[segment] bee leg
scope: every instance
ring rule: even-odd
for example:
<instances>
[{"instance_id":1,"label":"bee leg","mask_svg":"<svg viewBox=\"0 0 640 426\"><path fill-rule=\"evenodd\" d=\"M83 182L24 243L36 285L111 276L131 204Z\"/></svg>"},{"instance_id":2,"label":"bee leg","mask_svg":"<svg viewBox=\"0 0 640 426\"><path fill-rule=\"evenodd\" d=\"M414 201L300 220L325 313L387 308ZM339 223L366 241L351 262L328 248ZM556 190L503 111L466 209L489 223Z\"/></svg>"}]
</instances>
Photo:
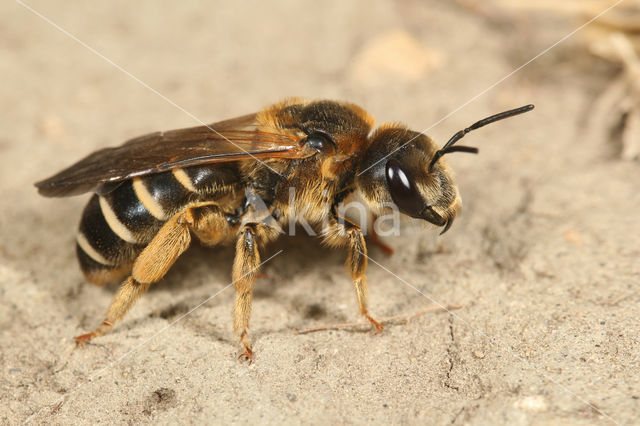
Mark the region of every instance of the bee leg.
<instances>
[{"instance_id":1,"label":"bee leg","mask_svg":"<svg viewBox=\"0 0 640 426\"><path fill-rule=\"evenodd\" d=\"M375 224L378 216L372 213L371 219L370 242L381 249L387 256L393 255L394 249L383 241L377 233L375 229Z\"/></svg>"},{"instance_id":2,"label":"bee leg","mask_svg":"<svg viewBox=\"0 0 640 426\"><path fill-rule=\"evenodd\" d=\"M349 223L345 223L346 232L348 239L348 255L346 264L350 271L357 297L361 314L371 323L378 334L384 329L383 325L370 316L368 310L368 289L366 277L367 255L367 249L364 235L358 226Z\"/></svg>"},{"instance_id":3,"label":"bee leg","mask_svg":"<svg viewBox=\"0 0 640 426\"><path fill-rule=\"evenodd\" d=\"M121 285L112 301L105 318L100 326L91 332L75 338L77 344L81 344L105 333L111 329L116 321L120 320L130 309L141 295L149 288L151 284L160 280L189 245L191 240L190 229L194 224L194 209L186 209L175 215L167 221L156 235L140 254L134 263L131 275Z\"/></svg>"},{"instance_id":4,"label":"bee leg","mask_svg":"<svg viewBox=\"0 0 640 426\"><path fill-rule=\"evenodd\" d=\"M259 224L249 224L244 226L240 232L236 245L236 253L234 262L232 275L236 290L236 296L233 310L234 332L240 336L240 344L244 351L240 356L245 358L251 362L253 355L249 342L248 332L252 301L253 289L258 272L258 267L260 263L260 255L258 249L258 237L257 233Z\"/></svg>"}]
</instances>

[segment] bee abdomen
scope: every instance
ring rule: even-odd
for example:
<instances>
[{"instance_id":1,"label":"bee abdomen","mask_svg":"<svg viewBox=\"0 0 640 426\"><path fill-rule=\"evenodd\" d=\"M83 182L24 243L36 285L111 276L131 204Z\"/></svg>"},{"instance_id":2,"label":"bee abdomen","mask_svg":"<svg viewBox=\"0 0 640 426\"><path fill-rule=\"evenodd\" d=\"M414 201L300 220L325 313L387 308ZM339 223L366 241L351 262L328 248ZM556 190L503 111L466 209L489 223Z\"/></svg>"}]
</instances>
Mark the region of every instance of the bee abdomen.
<instances>
[{"instance_id":1,"label":"bee abdomen","mask_svg":"<svg viewBox=\"0 0 640 426\"><path fill-rule=\"evenodd\" d=\"M124 182L109 192L94 195L84 210L77 238L77 254L82 270L89 281L98 284L119 280L130 271L132 265L136 258L169 218L181 210L191 202L213 197L218 193L224 193L237 178L233 170L224 171L219 169L203 167L177 169L167 172L132 179Z\"/></svg>"},{"instance_id":2,"label":"bee abdomen","mask_svg":"<svg viewBox=\"0 0 640 426\"><path fill-rule=\"evenodd\" d=\"M190 191L177 181L170 172L126 181L107 194L95 194L84 210L77 238L77 255L82 269L88 280L97 284L118 280L128 273L135 259L171 215L180 210L187 200Z\"/></svg>"},{"instance_id":3,"label":"bee abdomen","mask_svg":"<svg viewBox=\"0 0 640 426\"><path fill-rule=\"evenodd\" d=\"M76 241L76 250L81 269L89 281L99 285L109 282L118 280L127 273L130 266L144 246L137 243L132 234L124 224L118 220L116 215L109 207L102 209L109 204L105 197L95 194L84 209Z\"/></svg>"}]
</instances>

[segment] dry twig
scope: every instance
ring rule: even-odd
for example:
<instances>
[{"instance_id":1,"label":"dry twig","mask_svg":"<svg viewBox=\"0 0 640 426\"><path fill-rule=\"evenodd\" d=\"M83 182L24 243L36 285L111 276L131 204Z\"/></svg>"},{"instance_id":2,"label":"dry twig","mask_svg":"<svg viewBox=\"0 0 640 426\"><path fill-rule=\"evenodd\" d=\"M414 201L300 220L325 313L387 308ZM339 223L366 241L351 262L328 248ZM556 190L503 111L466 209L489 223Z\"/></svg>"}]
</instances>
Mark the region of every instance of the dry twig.
<instances>
[{"instance_id":1,"label":"dry twig","mask_svg":"<svg viewBox=\"0 0 640 426\"><path fill-rule=\"evenodd\" d=\"M420 316L428 312L449 311L463 308L463 305L450 305L446 306L431 306L412 314L395 316L383 319L380 322L384 325L390 325L405 324L409 322L410 320ZM367 322L360 322L356 323L345 323L331 324L299 330L296 334L304 334L328 330L333 330L354 329L360 331L368 330L371 326L371 324Z\"/></svg>"}]
</instances>

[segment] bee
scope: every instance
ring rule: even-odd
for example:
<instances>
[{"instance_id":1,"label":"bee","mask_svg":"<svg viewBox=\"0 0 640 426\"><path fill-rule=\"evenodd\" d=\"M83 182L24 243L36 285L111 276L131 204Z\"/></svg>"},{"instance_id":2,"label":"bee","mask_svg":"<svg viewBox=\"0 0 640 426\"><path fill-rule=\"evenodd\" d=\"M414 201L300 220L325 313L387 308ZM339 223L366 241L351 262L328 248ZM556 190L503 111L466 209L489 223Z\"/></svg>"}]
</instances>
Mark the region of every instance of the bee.
<instances>
[{"instance_id":1,"label":"bee","mask_svg":"<svg viewBox=\"0 0 640 426\"><path fill-rule=\"evenodd\" d=\"M236 243L232 274L236 295L233 310L234 332L238 335L243 357L251 361L253 354L248 333L253 291L264 246L280 236L279 227L294 219L296 212L304 211L304 218L313 224L322 224L321 237L330 247L347 246L347 264L362 314L379 333L384 327L370 315L366 280L367 254L365 231L357 224L339 216L337 207L349 195L358 193L373 212L391 204L410 217L421 219L448 230L461 208L461 200L452 171L443 156L455 152L478 153L477 148L455 145L467 133L490 123L532 110L532 104L488 117L457 133L440 149L430 137L396 124L385 124L373 131L373 117L355 104L325 100L315 101L288 99L255 113L205 126L155 133L133 139L118 147L99 150L48 179L35 184L41 194L52 198L94 192L83 212L76 240L77 257L86 279L97 286L123 280L100 326L88 333L74 338L79 345L109 331L129 310L150 285L159 281L196 237L205 246Z\"/></svg>"}]
</instances>

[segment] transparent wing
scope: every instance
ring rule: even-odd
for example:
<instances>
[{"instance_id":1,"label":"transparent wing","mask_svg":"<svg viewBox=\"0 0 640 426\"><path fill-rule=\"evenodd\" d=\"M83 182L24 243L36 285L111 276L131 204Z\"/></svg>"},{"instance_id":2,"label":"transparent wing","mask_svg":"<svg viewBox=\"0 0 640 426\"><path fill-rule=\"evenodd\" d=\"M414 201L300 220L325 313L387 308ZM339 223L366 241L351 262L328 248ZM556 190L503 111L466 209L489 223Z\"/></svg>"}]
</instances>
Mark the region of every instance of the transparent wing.
<instances>
[{"instance_id":1,"label":"transparent wing","mask_svg":"<svg viewBox=\"0 0 640 426\"><path fill-rule=\"evenodd\" d=\"M135 177L161 172L177 168L252 159L282 158L293 159L304 158L310 154L300 144L301 137L292 132L286 132L281 129L265 127L256 122L256 114L252 114L209 125L163 132L158 132L133 139L118 147L102 149L93 153L71 166L51 177L35 184L41 195L55 197L69 196L96 190L103 186Z\"/></svg>"}]
</instances>

